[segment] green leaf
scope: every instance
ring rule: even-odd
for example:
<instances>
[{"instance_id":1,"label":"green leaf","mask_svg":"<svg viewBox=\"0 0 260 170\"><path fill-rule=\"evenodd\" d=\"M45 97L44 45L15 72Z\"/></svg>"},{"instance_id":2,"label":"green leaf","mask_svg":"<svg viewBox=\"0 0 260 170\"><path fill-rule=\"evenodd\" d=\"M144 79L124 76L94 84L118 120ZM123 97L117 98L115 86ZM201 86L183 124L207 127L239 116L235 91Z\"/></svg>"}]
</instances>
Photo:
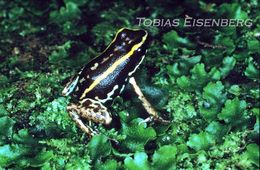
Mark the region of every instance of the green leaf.
<instances>
[{"instance_id":1,"label":"green leaf","mask_svg":"<svg viewBox=\"0 0 260 170\"><path fill-rule=\"evenodd\" d=\"M0 144L1 144L6 140L12 136L13 130L12 132L13 126L15 123L16 122L12 119L6 116L2 117L0 119L0 130L1 128L0 135Z\"/></svg>"},{"instance_id":2,"label":"green leaf","mask_svg":"<svg viewBox=\"0 0 260 170\"><path fill-rule=\"evenodd\" d=\"M90 170L91 168L89 162L89 160L84 157L80 156L81 157L73 157L69 159L69 162L67 162L65 168L63 169L68 169L83 170Z\"/></svg>"},{"instance_id":3,"label":"green leaf","mask_svg":"<svg viewBox=\"0 0 260 170\"><path fill-rule=\"evenodd\" d=\"M259 68L258 70L256 66L255 66L256 64L251 57L250 59L249 57L249 62L247 67L245 71L245 75L249 78L255 80L259 80Z\"/></svg>"},{"instance_id":4,"label":"green leaf","mask_svg":"<svg viewBox=\"0 0 260 170\"><path fill-rule=\"evenodd\" d=\"M225 36L222 34L220 34L216 36L215 35L214 44L220 44L225 47L224 51L223 49L220 51L218 52L222 53L226 52L228 54L232 54L232 53L235 49L235 45L233 39L229 38L231 37Z\"/></svg>"},{"instance_id":5,"label":"green leaf","mask_svg":"<svg viewBox=\"0 0 260 170\"><path fill-rule=\"evenodd\" d=\"M5 109L4 105L0 104L0 117L9 115L8 111Z\"/></svg>"},{"instance_id":6,"label":"green leaf","mask_svg":"<svg viewBox=\"0 0 260 170\"><path fill-rule=\"evenodd\" d=\"M237 85L232 85L228 91L230 93L236 95L234 96L239 96L241 93L241 88Z\"/></svg>"},{"instance_id":7,"label":"green leaf","mask_svg":"<svg viewBox=\"0 0 260 170\"><path fill-rule=\"evenodd\" d=\"M191 71L191 81L192 81L196 82L196 86L199 86L197 87L202 88L205 84L207 77L207 72L205 70L205 65L201 63L198 64L197 63Z\"/></svg>"},{"instance_id":8,"label":"green leaf","mask_svg":"<svg viewBox=\"0 0 260 170\"><path fill-rule=\"evenodd\" d=\"M220 72L214 67L208 72L206 72L205 67L206 66L202 63L199 63L195 65L190 72L191 72L191 76L190 77L186 76L182 76L178 78L177 79L177 85L181 88L188 90L194 91L195 90L200 90L211 80L219 80L220 78Z\"/></svg>"},{"instance_id":9,"label":"green leaf","mask_svg":"<svg viewBox=\"0 0 260 170\"><path fill-rule=\"evenodd\" d=\"M26 148L19 145L11 145L7 144L9 145L0 146L0 167L6 167L12 164L22 156L29 152L30 151Z\"/></svg>"},{"instance_id":10,"label":"green leaf","mask_svg":"<svg viewBox=\"0 0 260 170\"><path fill-rule=\"evenodd\" d=\"M222 105L224 102L226 98L226 94L223 92L224 88L224 87L220 81L219 81L215 83L211 82L205 87L204 86L203 92L204 90L202 97L205 100L199 103L199 107L201 114L206 120L211 121L216 119L217 118L217 114L221 111Z\"/></svg>"},{"instance_id":11,"label":"green leaf","mask_svg":"<svg viewBox=\"0 0 260 170\"><path fill-rule=\"evenodd\" d=\"M215 144L215 140L213 135L212 135L207 132L201 132L198 134L192 134L189 138L188 143L187 141L187 145L197 151L201 150L205 150L205 151L209 149L209 148Z\"/></svg>"},{"instance_id":12,"label":"green leaf","mask_svg":"<svg viewBox=\"0 0 260 170\"><path fill-rule=\"evenodd\" d=\"M199 54L198 56L194 56L189 58L184 58L177 62L172 65L168 65L167 68L168 74L171 75L178 77L182 75L186 75L189 71L191 67L192 67L201 61L201 57Z\"/></svg>"},{"instance_id":13,"label":"green leaf","mask_svg":"<svg viewBox=\"0 0 260 170\"><path fill-rule=\"evenodd\" d=\"M149 170L150 168L149 169L149 164L147 159L148 157L146 153L144 152L136 152L134 155L134 159L130 157L125 158L124 163L125 168L131 170L141 169L145 170Z\"/></svg>"},{"instance_id":14,"label":"green leaf","mask_svg":"<svg viewBox=\"0 0 260 170\"><path fill-rule=\"evenodd\" d=\"M254 130L257 135L259 136L260 131L259 133L260 129L260 108L255 108L251 109L251 110L255 116L256 117L256 121L254 126Z\"/></svg>"},{"instance_id":15,"label":"green leaf","mask_svg":"<svg viewBox=\"0 0 260 170\"><path fill-rule=\"evenodd\" d=\"M259 167L259 145L258 145L254 143L252 144L247 145L246 149L247 149L245 153L248 159L254 164Z\"/></svg>"},{"instance_id":16,"label":"green leaf","mask_svg":"<svg viewBox=\"0 0 260 170\"><path fill-rule=\"evenodd\" d=\"M247 39L247 44L248 48L250 51L250 53L258 53L259 55L259 49L260 45L259 40L255 39L249 39L248 41Z\"/></svg>"},{"instance_id":17,"label":"green leaf","mask_svg":"<svg viewBox=\"0 0 260 170\"><path fill-rule=\"evenodd\" d=\"M232 100L228 100L225 102L225 106L222 110L221 113L218 114L218 118L225 121L227 123L231 123L233 125L238 125L244 121L246 117L245 118L247 104L246 101L242 100L240 101L237 97Z\"/></svg>"},{"instance_id":18,"label":"green leaf","mask_svg":"<svg viewBox=\"0 0 260 170\"><path fill-rule=\"evenodd\" d=\"M22 129L18 131L18 134L14 134L12 140L13 138L13 142L20 144L25 144L29 145L33 146L31 145L35 145L39 142L31 136L28 131L28 129Z\"/></svg>"},{"instance_id":19,"label":"green leaf","mask_svg":"<svg viewBox=\"0 0 260 170\"><path fill-rule=\"evenodd\" d=\"M238 3L224 3L222 4L221 4L218 11L218 15L222 16L222 18L237 19L247 19L248 17L246 12L242 10L240 4Z\"/></svg>"},{"instance_id":20,"label":"green leaf","mask_svg":"<svg viewBox=\"0 0 260 170\"><path fill-rule=\"evenodd\" d=\"M234 67L236 63L236 61L234 57L225 57L223 60L223 65L220 69L221 75L224 79Z\"/></svg>"},{"instance_id":21,"label":"green leaf","mask_svg":"<svg viewBox=\"0 0 260 170\"><path fill-rule=\"evenodd\" d=\"M65 5L65 7L61 7L59 11L52 11L50 14L50 20L55 23L59 24L63 24L67 22L68 21L72 21L76 19L79 19L81 11L80 13L80 11L77 5L78 4L76 4L72 2L67 2Z\"/></svg>"},{"instance_id":22,"label":"green leaf","mask_svg":"<svg viewBox=\"0 0 260 170\"><path fill-rule=\"evenodd\" d=\"M175 146L169 145L165 145L161 147L156 151L152 157L153 167L155 169L163 169L167 170L176 169L176 162L177 162L176 158L177 152L177 147Z\"/></svg>"},{"instance_id":23,"label":"green leaf","mask_svg":"<svg viewBox=\"0 0 260 170\"><path fill-rule=\"evenodd\" d=\"M79 5L77 6L81 6L87 3L89 1L87 0L64 0L65 5L66 4L69 3L73 3Z\"/></svg>"},{"instance_id":24,"label":"green leaf","mask_svg":"<svg viewBox=\"0 0 260 170\"><path fill-rule=\"evenodd\" d=\"M42 150L41 152L37 154L34 158L29 161L30 162L30 166L33 167L40 167L42 166L46 163L50 161L53 157L54 156L52 151L48 151Z\"/></svg>"},{"instance_id":25,"label":"green leaf","mask_svg":"<svg viewBox=\"0 0 260 170\"><path fill-rule=\"evenodd\" d=\"M95 43L98 44L104 44L104 42L107 46L111 41L111 40L117 29L118 28L116 28L112 25L107 23L101 22L103 23L99 23L95 25L91 31L92 34L95 35ZM99 36L102 35L104 36Z\"/></svg>"},{"instance_id":26,"label":"green leaf","mask_svg":"<svg viewBox=\"0 0 260 170\"><path fill-rule=\"evenodd\" d=\"M226 126L219 123L219 122L214 121L212 122L206 127L205 131L212 135L216 141L222 141L223 136L227 134L230 129L231 128L229 128Z\"/></svg>"},{"instance_id":27,"label":"green leaf","mask_svg":"<svg viewBox=\"0 0 260 170\"><path fill-rule=\"evenodd\" d=\"M208 83L208 85L207 86L203 88L203 97L206 101L211 103L212 104L218 104L222 101L221 100L225 99L225 94L223 94L224 87L221 82L222 81L219 81L215 83L212 82Z\"/></svg>"},{"instance_id":28,"label":"green leaf","mask_svg":"<svg viewBox=\"0 0 260 170\"><path fill-rule=\"evenodd\" d=\"M70 41L68 41L62 45L58 46L57 49L58 50L54 50L49 57L49 61L52 63L60 62L60 60L62 60L66 58L68 58L69 54L68 55L69 51L69 50L71 47L72 42Z\"/></svg>"},{"instance_id":29,"label":"green leaf","mask_svg":"<svg viewBox=\"0 0 260 170\"><path fill-rule=\"evenodd\" d=\"M168 99L168 94L167 92L162 90L162 89L154 87L155 86L144 85L141 89L148 101L153 105L155 109L160 109L167 103Z\"/></svg>"},{"instance_id":30,"label":"green leaf","mask_svg":"<svg viewBox=\"0 0 260 170\"><path fill-rule=\"evenodd\" d=\"M4 75L0 74L0 87L8 84L9 79ZM0 113L1 115L1 111Z\"/></svg>"},{"instance_id":31,"label":"green leaf","mask_svg":"<svg viewBox=\"0 0 260 170\"><path fill-rule=\"evenodd\" d=\"M95 168L99 170L117 170L118 168L118 162L117 161L113 159L111 159L107 160L107 161L103 163L99 162L98 166L97 163Z\"/></svg>"},{"instance_id":32,"label":"green leaf","mask_svg":"<svg viewBox=\"0 0 260 170\"><path fill-rule=\"evenodd\" d=\"M91 158L94 162L103 157L105 157L111 153L111 143L109 142L107 137L103 135L97 135L93 137L88 144L87 147L89 151L90 155Z\"/></svg>"},{"instance_id":33,"label":"green leaf","mask_svg":"<svg viewBox=\"0 0 260 170\"><path fill-rule=\"evenodd\" d=\"M141 119L135 119L128 124L123 123L125 124L122 125L122 132L125 136L126 134L126 138L122 143L122 145L126 147L128 149L133 152L138 151L143 151L144 149L144 145L149 141L155 138L156 137L156 133L154 129L151 127L149 127L147 128L145 123L143 123L139 124L140 120Z\"/></svg>"},{"instance_id":34,"label":"green leaf","mask_svg":"<svg viewBox=\"0 0 260 170\"><path fill-rule=\"evenodd\" d=\"M178 78L177 81L178 86L183 89L190 89L188 88L192 87L191 83L188 77L186 76L182 76Z\"/></svg>"},{"instance_id":35,"label":"green leaf","mask_svg":"<svg viewBox=\"0 0 260 170\"><path fill-rule=\"evenodd\" d=\"M180 37L176 31L173 30L163 35L163 40L162 40L166 45L167 50L171 51L174 48L183 47L194 48L194 44L192 44L188 38L186 38Z\"/></svg>"},{"instance_id":36,"label":"green leaf","mask_svg":"<svg viewBox=\"0 0 260 170\"><path fill-rule=\"evenodd\" d=\"M80 6L87 2L81 1L82 2L75 0L67 0L64 7L63 5L59 10L55 10L50 12L49 21L56 24L62 29L62 33L68 35L79 35L84 33L87 31L86 26L87 25L78 24L78 23L81 18L81 11L79 7Z\"/></svg>"}]
</instances>

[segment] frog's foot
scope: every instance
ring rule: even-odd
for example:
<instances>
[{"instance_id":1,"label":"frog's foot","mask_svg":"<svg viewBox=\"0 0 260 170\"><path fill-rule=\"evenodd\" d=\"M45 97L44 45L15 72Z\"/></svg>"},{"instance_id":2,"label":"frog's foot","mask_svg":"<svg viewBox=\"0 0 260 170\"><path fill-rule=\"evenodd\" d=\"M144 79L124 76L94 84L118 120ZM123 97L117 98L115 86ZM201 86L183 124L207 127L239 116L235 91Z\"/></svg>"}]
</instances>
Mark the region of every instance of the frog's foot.
<instances>
[{"instance_id":1,"label":"frog's foot","mask_svg":"<svg viewBox=\"0 0 260 170\"><path fill-rule=\"evenodd\" d=\"M144 96L140 88L137 84L134 78L135 77L131 77L129 80L129 81L133 87L135 92L138 96L139 99L141 100L142 104L147 112L149 113L150 117L149 117L143 121L140 122L149 122L153 120L163 123L170 123L170 121L166 120L159 116L155 110L149 102Z\"/></svg>"},{"instance_id":2,"label":"frog's foot","mask_svg":"<svg viewBox=\"0 0 260 170\"><path fill-rule=\"evenodd\" d=\"M90 127L84 124L80 117L78 113L78 110L77 105L73 104L72 104L68 106L67 109L71 118L75 121L78 127L90 137L95 136L93 135L98 134L98 132L94 130Z\"/></svg>"},{"instance_id":3,"label":"frog's foot","mask_svg":"<svg viewBox=\"0 0 260 170\"><path fill-rule=\"evenodd\" d=\"M161 123L166 124L170 123L170 121L168 120L166 120L158 116L159 117L150 116L149 117L139 122L139 125L143 123L149 123L147 122L157 121Z\"/></svg>"},{"instance_id":4,"label":"frog's foot","mask_svg":"<svg viewBox=\"0 0 260 170\"><path fill-rule=\"evenodd\" d=\"M153 122L151 121L153 121L153 117L151 116L143 120L138 123L139 125L143 123Z\"/></svg>"}]
</instances>

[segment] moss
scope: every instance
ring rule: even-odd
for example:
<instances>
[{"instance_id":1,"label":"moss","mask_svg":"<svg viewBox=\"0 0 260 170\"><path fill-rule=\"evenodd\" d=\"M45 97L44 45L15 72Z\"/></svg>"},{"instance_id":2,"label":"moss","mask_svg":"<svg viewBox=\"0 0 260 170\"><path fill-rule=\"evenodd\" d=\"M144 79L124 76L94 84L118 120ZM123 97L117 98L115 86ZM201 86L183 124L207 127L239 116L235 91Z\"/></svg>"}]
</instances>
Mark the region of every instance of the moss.
<instances>
[{"instance_id":1,"label":"moss","mask_svg":"<svg viewBox=\"0 0 260 170\"><path fill-rule=\"evenodd\" d=\"M257 1L247 2L240 0L229 3L198 1L187 1L179 2L165 1L159 4L155 1L149 0L142 3L135 1L130 2L116 1L109 3L105 1L67 0L46 2L42 1L24 1L18 0L7 2L0 0L0 124L0 168L13 169L30 169L34 168L51 169L153 169L255 169L259 168L259 42L259 14ZM70 101L70 97L61 97L61 92L68 79L79 69L103 50L111 41L117 30L123 27L142 28L148 30L150 40L146 57L136 76L141 88L162 116L171 120L171 124L165 125L158 123L138 123L148 116L138 100L131 100L137 97L128 91L115 100L110 110L113 115L112 125L108 127L92 124L102 133L90 139L79 129L67 114L66 107ZM241 19L252 19L252 27L186 27L182 25L186 15L194 17ZM175 27L138 26L138 19L141 15L149 19L162 18L180 19L180 25Z\"/></svg>"}]
</instances>

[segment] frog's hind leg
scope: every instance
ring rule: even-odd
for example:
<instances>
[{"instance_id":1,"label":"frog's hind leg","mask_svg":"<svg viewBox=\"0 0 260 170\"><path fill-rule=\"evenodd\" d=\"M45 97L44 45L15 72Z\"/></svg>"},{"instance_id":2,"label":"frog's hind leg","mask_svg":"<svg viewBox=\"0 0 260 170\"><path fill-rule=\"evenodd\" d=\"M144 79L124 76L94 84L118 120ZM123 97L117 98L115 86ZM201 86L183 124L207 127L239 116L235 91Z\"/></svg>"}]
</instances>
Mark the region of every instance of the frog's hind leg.
<instances>
[{"instance_id":1,"label":"frog's hind leg","mask_svg":"<svg viewBox=\"0 0 260 170\"><path fill-rule=\"evenodd\" d=\"M93 122L105 124L107 125L111 123L112 119L112 118L106 107L101 103L99 101L88 98L80 102L80 105L73 104L68 105L67 109L71 118L75 121L78 127L80 128L91 137L92 136L99 133L95 130L94 130L90 127L91 125L91 123L90 124L90 126L86 125L82 120L82 119L90 121L88 122Z\"/></svg>"},{"instance_id":2,"label":"frog's hind leg","mask_svg":"<svg viewBox=\"0 0 260 170\"><path fill-rule=\"evenodd\" d=\"M95 135L96 134L98 133L92 129L92 128L87 125L85 125L81 119L80 115L78 114L79 112L79 107L78 109L77 105L73 104L70 104L67 108L69 115L75 122L80 129L91 137Z\"/></svg>"},{"instance_id":3,"label":"frog's hind leg","mask_svg":"<svg viewBox=\"0 0 260 170\"><path fill-rule=\"evenodd\" d=\"M150 117L149 117L142 122L148 122L153 120L158 121L164 123L169 123L170 121L164 119L159 116L156 111L149 102L144 96L140 88L137 84L134 78L135 77L131 77L129 80L129 81L133 87L135 92L138 96L139 99L141 100L142 104L147 112L149 113Z\"/></svg>"},{"instance_id":4,"label":"frog's hind leg","mask_svg":"<svg viewBox=\"0 0 260 170\"><path fill-rule=\"evenodd\" d=\"M107 109L102 103L96 100L88 98L87 98L80 102L81 103L80 110L80 115L81 117L97 123L101 123L107 125L111 123L112 119L110 112Z\"/></svg>"}]
</instances>

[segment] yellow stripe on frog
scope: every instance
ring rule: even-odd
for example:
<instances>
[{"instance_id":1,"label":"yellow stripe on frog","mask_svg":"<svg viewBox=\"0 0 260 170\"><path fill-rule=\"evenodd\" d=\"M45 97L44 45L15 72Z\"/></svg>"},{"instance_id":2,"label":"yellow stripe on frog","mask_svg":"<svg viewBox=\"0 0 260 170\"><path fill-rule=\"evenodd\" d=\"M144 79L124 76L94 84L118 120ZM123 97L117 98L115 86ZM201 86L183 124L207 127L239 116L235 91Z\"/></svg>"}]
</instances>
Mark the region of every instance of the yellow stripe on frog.
<instances>
[{"instance_id":1,"label":"yellow stripe on frog","mask_svg":"<svg viewBox=\"0 0 260 170\"><path fill-rule=\"evenodd\" d=\"M110 67L100 76L87 88L85 90L81 96L80 99L83 99L86 95L89 92L94 88L104 79L110 74L113 73L113 72L117 67L119 65L127 59L132 56L135 51L142 46L142 45L145 41L147 37L147 32L146 35L143 37L141 42L133 46L129 52L128 53L118 60ZM120 33L123 30L119 30Z\"/></svg>"}]
</instances>

